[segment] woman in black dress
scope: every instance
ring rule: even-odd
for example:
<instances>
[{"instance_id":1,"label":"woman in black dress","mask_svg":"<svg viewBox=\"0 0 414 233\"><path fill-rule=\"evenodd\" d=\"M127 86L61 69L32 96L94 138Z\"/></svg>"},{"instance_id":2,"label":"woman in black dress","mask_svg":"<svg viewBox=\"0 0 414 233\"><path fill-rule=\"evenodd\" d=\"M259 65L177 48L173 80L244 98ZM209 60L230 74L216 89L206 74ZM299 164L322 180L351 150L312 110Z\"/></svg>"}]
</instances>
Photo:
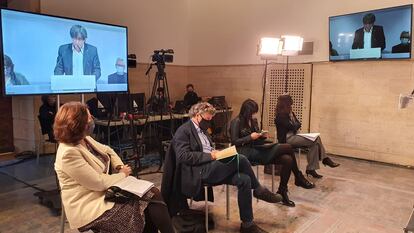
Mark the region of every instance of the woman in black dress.
<instances>
[{"instance_id":1,"label":"woman in black dress","mask_svg":"<svg viewBox=\"0 0 414 233\"><path fill-rule=\"evenodd\" d=\"M295 185L308 189L314 188L314 184L308 181L299 170L292 147L287 144L266 144L265 140L267 135L259 132L259 127L256 119L252 116L258 112L258 105L254 100L248 99L241 106L240 114L231 122L231 143L237 147L238 152L246 156L252 164L268 165L269 164L281 164L282 168L280 176L281 178L277 193L281 194L283 198L283 204L293 207L295 203L289 199L287 193L288 189L287 185L290 177L291 172L293 172L295 179Z\"/></svg>"}]
</instances>

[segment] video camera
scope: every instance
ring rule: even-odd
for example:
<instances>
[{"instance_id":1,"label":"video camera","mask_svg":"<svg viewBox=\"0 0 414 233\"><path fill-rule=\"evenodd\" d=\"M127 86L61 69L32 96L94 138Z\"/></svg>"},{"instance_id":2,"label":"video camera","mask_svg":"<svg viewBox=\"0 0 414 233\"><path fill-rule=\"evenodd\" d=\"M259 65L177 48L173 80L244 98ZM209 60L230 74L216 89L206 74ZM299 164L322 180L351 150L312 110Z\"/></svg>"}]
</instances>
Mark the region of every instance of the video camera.
<instances>
[{"instance_id":1,"label":"video camera","mask_svg":"<svg viewBox=\"0 0 414 233\"><path fill-rule=\"evenodd\" d=\"M154 54L152 56L152 60L153 62L162 63L171 63L173 62L173 58L174 50L172 49L163 49L159 50L154 50Z\"/></svg>"}]
</instances>

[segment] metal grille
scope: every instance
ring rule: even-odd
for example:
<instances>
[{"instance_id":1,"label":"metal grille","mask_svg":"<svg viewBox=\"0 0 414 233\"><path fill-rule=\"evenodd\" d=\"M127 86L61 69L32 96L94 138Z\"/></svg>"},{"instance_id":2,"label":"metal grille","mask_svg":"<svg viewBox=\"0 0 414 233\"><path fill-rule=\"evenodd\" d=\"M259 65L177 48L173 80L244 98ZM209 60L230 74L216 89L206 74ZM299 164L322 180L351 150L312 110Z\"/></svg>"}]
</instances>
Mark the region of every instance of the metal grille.
<instances>
[{"instance_id":1,"label":"metal grille","mask_svg":"<svg viewBox=\"0 0 414 233\"><path fill-rule=\"evenodd\" d=\"M269 105L268 118L268 126L274 127L275 112L277 101L277 97L285 93L285 84L286 70L281 67L274 67L270 66L267 79L269 84L269 97L268 101ZM292 97L294 102L293 107L293 111L296 115L299 121L303 122L303 111L304 97L305 75L305 68L294 68L288 70L288 92Z\"/></svg>"}]
</instances>

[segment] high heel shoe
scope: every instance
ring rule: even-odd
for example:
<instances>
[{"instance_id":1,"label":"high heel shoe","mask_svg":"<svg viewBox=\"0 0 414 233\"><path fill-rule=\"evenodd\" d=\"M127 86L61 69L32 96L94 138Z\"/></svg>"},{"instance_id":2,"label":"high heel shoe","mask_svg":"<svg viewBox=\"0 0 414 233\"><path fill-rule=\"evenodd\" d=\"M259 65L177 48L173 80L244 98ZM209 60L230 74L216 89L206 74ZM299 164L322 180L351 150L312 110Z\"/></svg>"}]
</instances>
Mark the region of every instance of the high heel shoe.
<instances>
[{"instance_id":1,"label":"high heel shoe","mask_svg":"<svg viewBox=\"0 0 414 233\"><path fill-rule=\"evenodd\" d=\"M338 163L333 162L329 157L327 157L323 159L322 162L324 165L324 166L328 166L332 168L334 168L340 166L340 164Z\"/></svg>"},{"instance_id":2,"label":"high heel shoe","mask_svg":"<svg viewBox=\"0 0 414 233\"><path fill-rule=\"evenodd\" d=\"M295 185L306 189L311 189L315 187L315 185L311 182L306 179L300 171L299 174L296 175L295 180Z\"/></svg>"},{"instance_id":3,"label":"high heel shoe","mask_svg":"<svg viewBox=\"0 0 414 233\"><path fill-rule=\"evenodd\" d=\"M282 204L287 206L290 207L295 207L295 203L289 199L287 192L288 192L286 187L284 190L283 188L278 188L280 189L276 192L281 195L283 199L282 200Z\"/></svg>"},{"instance_id":4,"label":"high heel shoe","mask_svg":"<svg viewBox=\"0 0 414 233\"><path fill-rule=\"evenodd\" d=\"M321 179L323 176L319 174L314 170L306 170L306 173L308 177L309 175L317 179Z\"/></svg>"}]
</instances>

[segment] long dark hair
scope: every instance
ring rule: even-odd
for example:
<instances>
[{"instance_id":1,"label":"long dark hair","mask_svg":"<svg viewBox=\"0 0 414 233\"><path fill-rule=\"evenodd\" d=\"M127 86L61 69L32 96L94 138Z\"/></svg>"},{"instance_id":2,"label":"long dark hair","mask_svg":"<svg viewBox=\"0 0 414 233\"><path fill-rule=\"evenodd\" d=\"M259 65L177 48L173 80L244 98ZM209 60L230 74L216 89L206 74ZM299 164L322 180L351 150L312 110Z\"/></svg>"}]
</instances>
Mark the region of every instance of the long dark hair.
<instances>
[{"instance_id":1,"label":"long dark hair","mask_svg":"<svg viewBox=\"0 0 414 233\"><path fill-rule=\"evenodd\" d=\"M248 127L249 125L249 120L251 124L251 126L253 126L253 122L252 115L258 112L259 108L257 103L253 100L252 99L248 99L244 101L241 107L239 115L240 120L243 127Z\"/></svg>"},{"instance_id":2,"label":"long dark hair","mask_svg":"<svg viewBox=\"0 0 414 233\"><path fill-rule=\"evenodd\" d=\"M10 71L10 75L12 84L16 84L17 80L16 81L16 76L14 72L14 65L10 57L6 55L4 55L4 65L5 67L9 67L11 68Z\"/></svg>"},{"instance_id":3,"label":"long dark hair","mask_svg":"<svg viewBox=\"0 0 414 233\"><path fill-rule=\"evenodd\" d=\"M277 102L275 116L277 116L280 114L288 114L291 112L292 108L293 100L291 96L287 94L283 95L280 95L277 100Z\"/></svg>"}]
</instances>

